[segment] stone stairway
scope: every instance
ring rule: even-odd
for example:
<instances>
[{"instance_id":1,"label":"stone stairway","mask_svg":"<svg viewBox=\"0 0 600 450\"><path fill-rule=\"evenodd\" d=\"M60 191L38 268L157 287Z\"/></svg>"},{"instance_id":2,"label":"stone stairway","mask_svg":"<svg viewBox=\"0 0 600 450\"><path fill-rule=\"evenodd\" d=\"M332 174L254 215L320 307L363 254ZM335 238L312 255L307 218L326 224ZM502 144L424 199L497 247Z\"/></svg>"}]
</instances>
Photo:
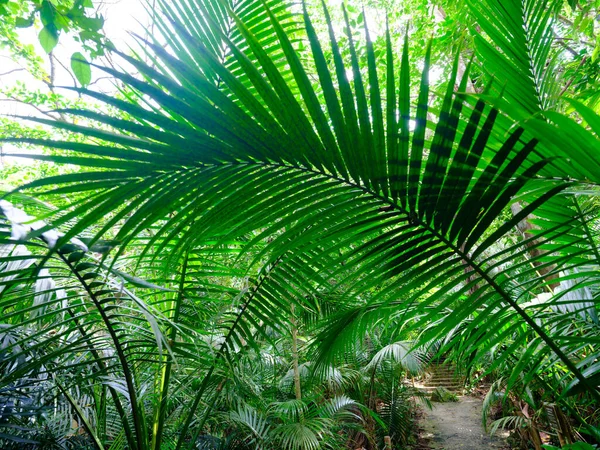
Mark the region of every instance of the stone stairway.
<instances>
[{"instance_id":1,"label":"stone stairway","mask_svg":"<svg viewBox=\"0 0 600 450\"><path fill-rule=\"evenodd\" d=\"M437 387L442 387L455 394L463 394L464 379L457 374L454 366L444 363L432 363L427 370L428 374L420 383L415 383L415 387L417 387L422 391L429 394L433 392Z\"/></svg>"}]
</instances>

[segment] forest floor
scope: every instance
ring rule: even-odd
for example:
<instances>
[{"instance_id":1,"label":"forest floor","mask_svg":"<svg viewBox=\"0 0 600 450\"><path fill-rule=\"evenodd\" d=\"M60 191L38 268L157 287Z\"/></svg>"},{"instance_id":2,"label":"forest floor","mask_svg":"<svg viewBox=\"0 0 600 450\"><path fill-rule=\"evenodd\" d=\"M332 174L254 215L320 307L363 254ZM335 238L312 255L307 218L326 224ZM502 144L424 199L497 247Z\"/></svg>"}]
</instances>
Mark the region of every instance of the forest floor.
<instances>
[{"instance_id":1,"label":"forest floor","mask_svg":"<svg viewBox=\"0 0 600 450\"><path fill-rule=\"evenodd\" d=\"M500 431L492 438L483 428L481 418L482 400L478 398L469 396L460 396L458 402L439 403L432 402L433 409L423 408L422 416L419 420L421 449L444 450L474 450L497 449L507 449L506 438L508 433Z\"/></svg>"}]
</instances>

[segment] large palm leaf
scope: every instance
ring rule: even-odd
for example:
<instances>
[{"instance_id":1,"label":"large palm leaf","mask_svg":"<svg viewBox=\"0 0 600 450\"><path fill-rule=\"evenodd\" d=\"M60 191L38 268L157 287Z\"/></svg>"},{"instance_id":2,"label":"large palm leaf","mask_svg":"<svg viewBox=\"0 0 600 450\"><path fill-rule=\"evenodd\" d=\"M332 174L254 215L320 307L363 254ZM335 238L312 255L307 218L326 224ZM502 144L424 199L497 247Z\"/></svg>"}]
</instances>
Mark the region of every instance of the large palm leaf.
<instances>
[{"instance_id":1,"label":"large palm leaf","mask_svg":"<svg viewBox=\"0 0 600 450\"><path fill-rule=\"evenodd\" d=\"M597 147L596 139L580 126L582 120L557 113L570 103L561 97L559 62L563 59L560 50L555 48L556 24L560 8L564 2L555 0L513 0L507 1L488 0L484 2L468 1L469 9L476 24L475 48L481 69L494 82L490 90L494 96L493 103L545 145L544 157L552 159L549 166L540 173L546 176L559 176L598 183L600 171L598 160L590 150ZM591 114L584 105L575 105L575 109L583 116L583 121L591 120L590 125L595 121L596 114ZM502 121L501 129L503 133L512 126L512 121Z\"/></svg>"},{"instance_id":2,"label":"large palm leaf","mask_svg":"<svg viewBox=\"0 0 600 450\"><path fill-rule=\"evenodd\" d=\"M102 124L95 128L56 122L52 125L82 134L95 142L82 143L28 140L59 151L40 158L80 165L89 172L64 175L30 183L28 189L46 188L45 193L90 192L53 217L52 228L77 219L62 239L62 243L96 223L103 224L92 243L113 227L120 245L116 260L143 239L141 258L162 259L166 267L179 267L188 255L206 247L236 245L243 252L236 264L248 273L260 275L238 294L216 358L232 357L267 327L280 330L290 315L290 305L312 307L307 299L325 290L345 296L352 308L331 319L321 338L322 360L331 358L353 344L362 330L392 310L419 325L438 319L440 326L422 339L434 340L477 311L481 327L501 339L504 325L495 321L501 311L515 311L515 325L530 330L582 386L598 393L546 325L536 320L536 311L524 310L518 284L510 274L495 270L523 251L520 243L502 251L494 245L521 220L573 183L569 181L535 177L546 166L545 149L516 128L498 142L494 131L499 113L479 101L463 116L463 96L454 94L457 60L437 120L428 120L428 53L416 103L411 102L407 45L398 57L388 35L385 58L387 74L385 87L379 84L375 54L366 29L367 68L360 68L353 40L347 40L348 57L341 51L330 21L331 66L308 14L304 12L304 32L319 82L316 89L288 35L267 2L256 10L269 20L262 35L278 36L267 52L253 28L230 7L218 12L236 25L239 38L232 39L204 19L212 16L215 1L194 2L195 13L188 2L177 2L177 10L166 9L163 29L171 49L148 43L154 56L153 67L121 53L122 58L140 72L140 78L108 68L102 69L131 88L143 102L119 99L87 90L80 91L121 111L121 118L77 109L64 111ZM219 393L208 388L215 368L211 365L191 405L176 447L188 443L190 427L203 395ZM519 195L529 201L521 213L498 225L499 214ZM546 243L566 237L572 219L546 231ZM545 256L561 267L580 264L569 254ZM182 271L181 287L194 282ZM289 73L280 69L283 54ZM226 48L226 59L214 49ZM533 277L535 287L545 282ZM200 433L204 418L193 433ZM585 260L585 252L572 251ZM534 272L521 270L521 278ZM458 80L463 91L467 80Z\"/></svg>"},{"instance_id":3,"label":"large palm leaf","mask_svg":"<svg viewBox=\"0 0 600 450\"><path fill-rule=\"evenodd\" d=\"M534 114L549 110L557 100L557 88L558 84L556 66L553 58L554 22L562 1L548 0L525 1L519 0L502 1L490 0L485 2L469 1L470 10L481 32L476 35L476 47L479 57L483 63L482 67L488 75L499 80L500 89L503 89L503 97L515 107L520 107L526 114ZM519 82L508 83L509 80L519 80Z\"/></svg>"}]
</instances>

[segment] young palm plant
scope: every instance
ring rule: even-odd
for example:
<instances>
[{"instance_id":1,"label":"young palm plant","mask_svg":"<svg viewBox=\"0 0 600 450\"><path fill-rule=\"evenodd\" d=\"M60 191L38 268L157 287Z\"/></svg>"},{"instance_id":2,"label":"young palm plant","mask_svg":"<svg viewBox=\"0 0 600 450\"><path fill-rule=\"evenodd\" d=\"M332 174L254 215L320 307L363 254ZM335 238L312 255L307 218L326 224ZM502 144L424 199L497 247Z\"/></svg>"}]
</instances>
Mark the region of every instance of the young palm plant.
<instances>
[{"instance_id":1,"label":"young palm plant","mask_svg":"<svg viewBox=\"0 0 600 450\"><path fill-rule=\"evenodd\" d=\"M567 199L598 176L589 164L589 150L599 148L597 137L563 115L516 124L480 99L464 95L469 71L458 81L459 53L436 112L429 107L430 49L426 53L416 101L412 101L407 38L402 49L396 49L387 29L384 54L376 55L368 28L364 28L366 64L361 64L347 14L344 48L325 9L327 39L321 40L305 7L299 14L280 1L179 0L174 2L160 1L162 15L157 16L160 39L146 43L148 63L114 50L129 69L99 68L127 87L119 97L82 89L76 90L120 112L116 115L71 109L60 112L93 121L94 126L34 120L83 135L84 141L19 140L55 150L37 158L81 166L82 171L39 180L22 187L37 195L71 195L73 202L46 215L48 223L28 232L28 245L38 245L39 265L23 275L30 286L57 259L69 292L60 308L46 308L41 317L49 323L46 333L21 338L45 347L63 335L61 315L71 315L69 329L78 336L75 346L60 346L60 356L89 350L88 359L76 365L90 371L90 391L100 391L98 403L110 401L123 429L119 434L99 438L100 418L86 427L99 449L109 441L133 448L193 448L238 356L275 330L283 334L299 310L314 310L314 298L324 293L345 299L344 307L328 317L315 341L317 367L325 368L357 344L371 325L389 315L417 331L434 322L420 336L421 344L441 340L467 320L468 337L460 345L471 355L483 334L489 348L510 334L514 347L535 341L537 367L563 367L564 382L599 398L595 361L572 352L580 344L544 319L547 309L527 306L530 294L545 287L549 276L572 278L573 269L596 266L581 212L560 210L534 237L501 247L497 244L518 224L553 199ZM3 320L15 329L22 320L33 322L41 306L3 293L1 307L15 312ZM88 249L108 241L118 244L112 255L86 264L93 255L69 243L78 235L89 235ZM128 265L120 273L129 307L107 282L120 263ZM574 136L568 161L563 160L562 129ZM65 232L45 248L43 236L56 228ZM580 106L578 110L597 132L597 116ZM503 213L518 199L523 209L502 221ZM509 110L513 101L509 96L500 106ZM218 279L238 283L228 290ZM596 337L591 340L593 355L598 354ZM143 290L146 302L138 301L137 290ZM7 233L3 244L15 245ZM549 269L540 277L540 265ZM511 351L499 355L505 362ZM517 258L527 252L526 263Z\"/></svg>"}]
</instances>

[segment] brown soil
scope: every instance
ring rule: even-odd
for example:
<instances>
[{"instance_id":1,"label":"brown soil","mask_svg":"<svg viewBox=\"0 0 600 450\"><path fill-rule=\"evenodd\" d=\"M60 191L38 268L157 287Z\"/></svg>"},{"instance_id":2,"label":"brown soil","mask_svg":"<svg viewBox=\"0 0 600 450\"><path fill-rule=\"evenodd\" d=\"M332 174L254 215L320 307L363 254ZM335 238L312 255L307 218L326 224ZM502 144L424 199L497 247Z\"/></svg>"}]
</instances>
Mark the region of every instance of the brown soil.
<instances>
[{"instance_id":1,"label":"brown soil","mask_svg":"<svg viewBox=\"0 0 600 450\"><path fill-rule=\"evenodd\" d=\"M490 437L488 432L484 431L481 419L482 400L476 397L460 396L459 402L439 403L432 403L433 409L425 408L419 421L420 429L419 448L435 450L470 450L507 449L506 440L508 433L498 432L495 437Z\"/></svg>"}]
</instances>

